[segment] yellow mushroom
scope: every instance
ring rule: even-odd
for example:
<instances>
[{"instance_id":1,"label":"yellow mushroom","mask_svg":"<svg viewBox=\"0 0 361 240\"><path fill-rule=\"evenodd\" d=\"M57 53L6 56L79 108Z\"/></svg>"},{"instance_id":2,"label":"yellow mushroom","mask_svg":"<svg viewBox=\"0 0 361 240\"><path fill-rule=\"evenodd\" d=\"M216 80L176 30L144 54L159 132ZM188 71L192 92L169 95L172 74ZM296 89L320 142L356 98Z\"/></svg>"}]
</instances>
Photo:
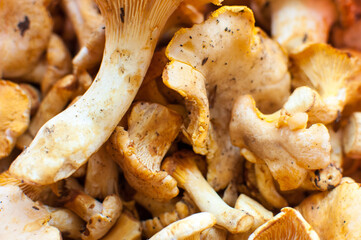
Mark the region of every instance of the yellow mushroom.
<instances>
[{"instance_id":1,"label":"yellow mushroom","mask_svg":"<svg viewBox=\"0 0 361 240\"><path fill-rule=\"evenodd\" d=\"M228 126L231 116L231 107L237 96L241 94L252 94L259 104L262 110L269 111L277 110L289 96L290 78L287 68L287 57L278 44L268 38L264 32L255 26L252 11L245 7L233 6L231 7L223 7L212 13L209 19L188 29L182 29L177 32L168 46L166 53L171 62L166 67L163 74L163 80L166 85L183 96L188 112L189 123L184 126L183 133L192 145L195 152L207 156L208 168L207 179L216 190L225 188L232 178L232 169L240 159L237 148L232 146L229 136Z\"/></svg>"},{"instance_id":2,"label":"yellow mushroom","mask_svg":"<svg viewBox=\"0 0 361 240\"><path fill-rule=\"evenodd\" d=\"M114 159L122 169L126 179L133 188L152 198L166 200L175 197L178 193L177 183L168 173L159 170L161 163L170 146L178 134L182 123L182 119L180 115L159 104L152 104L144 102L139 102L133 107L128 120L128 129L126 132L122 127L118 127L110 139L109 149Z\"/></svg>"},{"instance_id":3,"label":"yellow mushroom","mask_svg":"<svg viewBox=\"0 0 361 240\"><path fill-rule=\"evenodd\" d=\"M8 156L11 152L16 143L16 139L25 132L29 124L30 116L30 110L31 106L30 99L26 93L21 89L19 85L11 82L10 81L0 80L0 159Z\"/></svg>"}]
</instances>

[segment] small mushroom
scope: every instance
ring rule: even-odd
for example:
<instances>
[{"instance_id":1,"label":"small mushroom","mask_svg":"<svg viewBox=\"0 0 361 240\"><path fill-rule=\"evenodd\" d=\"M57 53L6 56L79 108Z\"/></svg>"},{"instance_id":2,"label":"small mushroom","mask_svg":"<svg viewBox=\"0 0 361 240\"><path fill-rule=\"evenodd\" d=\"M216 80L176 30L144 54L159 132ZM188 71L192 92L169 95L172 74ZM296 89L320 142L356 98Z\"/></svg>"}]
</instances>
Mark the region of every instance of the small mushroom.
<instances>
[{"instance_id":1,"label":"small mushroom","mask_svg":"<svg viewBox=\"0 0 361 240\"><path fill-rule=\"evenodd\" d=\"M1 223L0 230L0 236L4 239L17 239L40 240L47 240L51 239L58 240L62 239L60 232L56 227L49 226L50 215L43 205L38 202L34 202L23 193L19 187L10 185L6 186L0 186L0 219Z\"/></svg>"},{"instance_id":2,"label":"small mushroom","mask_svg":"<svg viewBox=\"0 0 361 240\"><path fill-rule=\"evenodd\" d=\"M184 239L193 235L199 235L199 233L205 229L212 227L216 223L216 219L211 213L205 212L197 213L178 221L171 224L163 229L152 237L149 239L152 240L176 239Z\"/></svg>"},{"instance_id":3,"label":"small mushroom","mask_svg":"<svg viewBox=\"0 0 361 240\"><path fill-rule=\"evenodd\" d=\"M344 128L343 135L343 150L347 157L352 158L361 158L361 112L354 112L349 118L347 124Z\"/></svg>"},{"instance_id":4,"label":"small mushroom","mask_svg":"<svg viewBox=\"0 0 361 240\"><path fill-rule=\"evenodd\" d=\"M104 240L117 240L121 239L128 240L140 240L141 238L141 225L138 219L135 218L131 212L125 209L120 216L115 224L107 234L101 239Z\"/></svg>"},{"instance_id":5,"label":"small mushroom","mask_svg":"<svg viewBox=\"0 0 361 240\"><path fill-rule=\"evenodd\" d=\"M42 79L41 84L41 91L44 97L54 84L58 80L71 72L71 55L65 44L61 38L57 34L52 34L49 41L46 53L46 64L47 62L46 70Z\"/></svg>"},{"instance_id":6,"label":"small mushroom","mask_svg":"<svg viewBox=\"0 0 361 240\"><path fill-rule=\"evenodd\" d=\"M5 157L9 155L14 147L16 142L16 139L25 132L29 124L30 116L30 110L31 106L30 99L27 94L23 91L19 85L11 82L10 81L0 80L0 159Z\"/></svg>"},{"instance_id":7,"label":"small mushroom","mask_svg":"<svg viewBox=\"0 0 361 240\"><path fill-rule=\"evenodd\" d=\"M334 48L326 44L320 43L316 43L314 44L310 44L299 52L290 55L292 63L291 71L293 75L293 83L294 87L307 86L317 91L324 104L323 108L320 112L326 112L328 116L327 120L323 120L322 123L326 124L330 123L336 119L344 109L345 105L354 101L357 99L358 91L361 85L360 73L361 69L361 61L357 56L353 56L343 51Z\"/></svg>"},{"instance_id":8,"label":"small mushroom","mask_svg":"<svg viewBox=\"0 0 361 240\"><path fill-rule=\"evenodd\" d=\"M314 124L307 129L307 114L303 113L299 113L292 115L282 111L269 115L262 114L256 107L253 99L249 94L238 98L234 106L230 126L230 132L232 141L234 145L246 150L246 159L256 162L266 163L272 175L279 184L282 191L295 189L299 187L305 179L309 170L321 169L327 167L330 162L330 150L331 152L330 137L327 128L322 124Z\"/></svg>"},{"instance_id":9,"label":"small mushroom","mask_svg":"<svg viewBox=\"0 0 361 240\"><path fill-rule=\"evenodd\" d=\"M253 223L253 217L248 214L245 210L241 209L240 210L232 208L226 204L204 178L193 159L197 157L194 153L187 151L181 151L183 152L178 152L167 158L162 165L162 169L166 171L176 179L179 187L184 188L201 211L206 211L211 213L216 217L218 225L233 233L245 232L251 228Z\"/></svg>"},{"instance_id":10,"label":"small mushroom","mask_svg":"<svg viewBox=\"0 0 361 240\"><path fill-rule=\"evenodd\" d=\"M74 212L85 221L87 222L86 227L82 233L81 236L82 239L99 239L104 236L115 223L121 214L122 208L123 207L121 199L116 195L110 195L106 197L102 204L98 201L90 196L78 190L71 189L69 193L65 202L64 206Z\"/></svg>"},{"instance_id":11,"label":"small mushroom","mask_svg":"<svg viewBox=\"0 0 361 240\"><path fill-rule=\"evenodd\" d=\"M88 161L85 180L84 191L91 196L95 198L102 199L109 195L114 194L118 194L119 187L118 180L118 175L119 173L117 165L111 158L111 157L106 151L105 147L101 147L97 152L92 155Z\"/></svg>"},{"instance_id":12,"label":"small mushroom","mask_svg":"<svg viewBox=\"0 0 361 240\"><path fill-rule=\"evenodd\" d=\"M270 0L271 10L271 27L272 37L276 40L289 52L293 52L297 51L304 46L310 43L326 43L328 39L330 29L332 25L336 20L337 14L334 2L331 0L320 0L316 1L310 0Z\"/></svg>"},{"instance_id":13,"label":"small mushroom","mask_svg":"<svg viewBox=\"0 0 361 240\"><path fill-rule=\"evenodd\" d=\"M282 209L280 213L275 216L270 220L258 228L256 230L249 238L249 240L284 239L295 239L316 240L320 239L316 232L312 228L298 211L289 207L287 207Z\"/></svg>"},{"instance_id":14,"label":"small mushroom","mask_svg":"<svg viewBox=\"0 0 361 240\"><path fill-rule=\"evenodd\" d=\"M149 219L141 222L143 231L143 235L148 238L149 238L155 234L160 231L165 227L172 223L184 218L199 211L194 202L186 195L182 198L182 199L174 204L174 209L170 211L166 211L154 217L153 219Z\"/></svg>"},{"instance_id":15,"label":"small mushroom","mask_svg":"<svg viewBox=\"0 0 361 240\"><path fill-rule=\"evenodd\" d=\"M64 208L46 207L47 211L51 214L50 215L49 225L53 226L60 230L60 231L64 237L67 237L73 239L80 239L81 237L81 231L84 229L85 223L81 218L71 211L67 209Z\"/></svg>"},{"instance_id":16,"label":"small mushroom","mask_svg":"<svg viewBox=\"0 0 361 240\"><path fill-rule=\"evenodd\" d=\"M43 0L36 1L28 0L14 0L12 1L5 1L0 6L0 19L3 19L0 33L1 59L0 75L2 71L3 78L20 78L33 70L40 61L41 57L46 50L52 31L52 20L49 13L46 8L49 1Z\"/></svg>"},{"instance_id":17,"label":"small mushroom","mask_svg":"<svg viewBox=\"0 0 361 240\"><path fill-rule=\"evenodd\" d=\"M152 198L165 200L175 197L178 193L177 183L172 177L165 172L160 171L161 162L166 153L179 132L182 121L181 116L165 107L163 105L140 102L133 107L128 120L128 130L126 131L121 127L117 128L110 141L110 149L113 153L114 159L121 167L128 182L133 188Z\"/></svg>"},{"instance_id":18,"label":"small mushroom","mask_svg":"<svg viewBox=\"0 0 361 240\"><path fill-rule=\"evenodd\" d=\"M247 232L238 234L230 235L229 240L245 240L260 226L271 219L273 217L273 213L264 208L263 206L256 201L246 195L242 194L238 197L235 208L238 209L245 209L248 213L254 217L254 224L251 229Z\"/></svg>"},{"instance_id":19,"label":"small mushroom","mask_svg":"<svg viewBox=\"0 0 361 240\"><path fill-rule=\"evenodd\" d=\"M356 183L351 178L343 178L340 184L335 188L333 190L314 194L307 198L296 208L319 235L321 239L359 239L361 236L361 230L357 224L359 220L361 212L360 210L361 192L360 184Z\"/></svg>"},{"instance_id":20,"label":"small mushroom","mask_svg":"<svg viewBox=\"0 0 361 240\"><path fill-rule=\"evenodd\" d=\"M178 92L184 98L188 113L189 123L184 126L183 133L191 144L195 152L207 156L208 168L207 179L215 190L224 189L233 177L232 169L240 159L237 148L232 146L229 136L228 124L231 118L231 109L236 97L242 94L252 94L259 103L262 110L271 111L278 109L289 96L290 78L287 67L287 57L277 43L273 41L261 30L254 26L254 19L252 11L246 7L234 6L226 6L217 10L205 21L188 29L182 29L177 32L168 46L166 51L167 57L171 60L165 69L163 75L163 81L170 88ZM276 93L277 98L273 97Z\"/></svg>"}]
</instances>

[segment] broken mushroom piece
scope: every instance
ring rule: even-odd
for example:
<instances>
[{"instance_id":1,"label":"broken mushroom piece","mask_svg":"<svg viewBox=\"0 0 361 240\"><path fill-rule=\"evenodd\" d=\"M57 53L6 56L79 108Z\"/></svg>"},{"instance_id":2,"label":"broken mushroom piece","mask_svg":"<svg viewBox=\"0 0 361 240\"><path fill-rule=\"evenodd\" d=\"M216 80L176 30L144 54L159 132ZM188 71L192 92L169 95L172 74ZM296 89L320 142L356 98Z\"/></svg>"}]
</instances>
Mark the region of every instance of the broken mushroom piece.
<instances>
[{"instance_id":1,"label":"broken mushroom piece","mask_svg":"<svg viewBox=\"0 0 361 240\"><path fill-rule=\"evenodd\" d=\"M111 159L111 156L107 152L103 145L97 152L92 155L88 161L87 166L84 188L84 192L95 198L102 199L109 195L114 194L118 194L119 189L118 176L119 172L117 164Z\"/></svg>"},{"instance_id":2,"label":"broken mushroom piece","mask_svg":"<svg viewBox=\"0 0 361 240\"><path fill-rule=\"evenodd\" d=\"M322 124L315 124L306 129L307 118L307 114L303 113L292 115L287 114L282 111L269 115L262 114L256 107L253 98L249 95L245 95L238 98L234 105L230 127L230 133L233 144L241 148L247 160L251 160L255 163L266 163L272 175L279 185L282 191L295 189L299 187L305 179L309 170L321 169L327 167L330 162L330 150L331 152L330 137L327 128Z\"/></svg>"},{"instance_id":3,"label":"broken mushroom piece","mask_svg":"<svg viewBox=\"0 0 361 240\"><path fill-rule=\"evenodd\" d=\"M361 112L354 112L349 118L347 124L344 129L343 134L343 150L347 157L352 158L361 158Z\"/></svg>"},{"instance_id":4,"label":"broken mushroom piece","mask_svg":"<svg viewBox=\"0 0 361 240\"><path fill-rule=\"evenodd\" d=\"M314 240L318 240L320 239L316 232L312 228L298 211L289 207L287 207L282 209L280 213L275 216L270 220L258 228L249 238L249 240L284 239L295 239Z\"/></svg>"},{"instance_id":5,"label":"broken mushroom piece","mask_svg":"<svg viewBox=\"0 0 361 240\"><path fill-rule=\"evenodd\" d=\"M238 234L230 235L228 239L231 240L245 240L260 226L271 219L273 217L273 213L264 208L261 204L246 195L242 194L238 197L235 208L238 209L245 209L250 215L254 217L254 224L251 229L247 232Z\"/></svg>"},{"instance_id":6,"label":"broken mushroom piece","mask_svg":"<svg viewBox=\"0 0 361 240\"><path fill-rule=\"evenodd\" d=\"M361 60L357 57L351 56L346 52L334 48L326 44L310 44L301 51L290 55L292 62L292 66L291 70L294 78L292 83L294 87L307 86L317 91L319 94L324 104L323 110L320 112L328 112L329 118L321 122L325 124L333 122L342 111L346 104L354 101L358 93L357 91L361 84L360 74L361 72Z\"/></svg>"},{"instance_id":7,"label":"broken mushroom piece","mask_svg":"<svg viewBox=\"0 0 361 240\"><path fill-rule=\"evenodd\" d=\"M46 50L52 31L52 20L50 15L46 8L49 1L45 0L34 1L30 0L14 0L3 2L0 6L0 19L4 19L1 23L0 39L1 53L1 61L0 74L2 69L3 78L18 78L25 75L33 70L39 62L42 55Z\"/></svg>"},{"instance_id":8,"label":"broken mushroom piece","mask_svg":"<svg viewBox=\"0 0 361 240\"><path fill-rule=\"evenodd\" d=\"M194 235L199 235L202 230L212 227L216 222L216 218L211 213L205 212L201 213L197 213L178 221L171 224L163 229L152 237L151 236L150 240L156 240L173 239L178 240L185 239Z\"/></svg>"},{"instance_id":9,"label":"broken mushroom piece","mask_svg":"<svg viewBox=\"0 0 361 240\"><path fill-rule=\"evenodd\" d=\"M199 170L194 160L198 156L189 151L181 151L183 152L178 152L167 158L162 165L162 169L166 171L177 180L179 187L184 188L201 211L206 211L212 213L216 217L218 225L233 233L245 232L251 228L253 224L253 217L248 214L245 210L241 209L240 210L232 208L225 203L204 178L202 174Z\"/></svg>"},{"instance_id":10,"label":"broken mushroom piece","mask_svg":"<svg viewBox=\"0 0 361 240\"><path fill-rule=\"evenodd\" d=\"M171 61L163 72L163 81L170 88L176 91L185 98L186 106L189 113L189 124L184 127L183 133L192 145L195 152L207 156L208 168L207 179L215 190L219 190L225 188L233 176L232 171L236 163L240 159L237 148L232 146L229 136L228 124L231 118L231 108L236 97L242 94L253 94L263 111L273 111L280 108L289 95L290 79L287 67L287 57L277 43L268 38L264 32L255 26L252 11L245 7L234 6L230 7L223 7L214 12L208 20L189 29L182 29L177 32L168 46L166 52L167 56Z\"/></svg>"},{"instance_id":11,"label":"broken mushroom piece","mask_svg":"<svg viewBox=\"0 0 361 240\"><path fill-rule=\"evenodd\" d=\"M16 139L25 132L29 124L30 116L30 110L31 106L30 99L27 94L23 91L19 85L8 81L0 80L0 159L1 159L9 155L14 147L16 142Z\"/></svg>"},{"instance_id":12,"label":"broken mushroom piece","mask_svg":"<svg viewBox=\"0 0 361 240\"><path fill-rule=\"evenodd\" d=\"M272 37L276 40L289 52L293 52L297 51L304 46L310 43L326 43L328 39L330 28L335 21L337 16L336 9L333 0L320 0L316 1L310 0L272 0L268 2L271 4L271 27Z\"/></svg>"},{"instance_id":13,"label":"broken mushroom piece","mask_svg":"<svg viewBox=\"0 0 361 240\"><path fill-rule=\"evenodd\" d=\"M17 239L40 240L47 240L51 239L58 240L62 239L60 231L56 228L49 225L50 215L43 205L37 202L34 202L23 193L18 186L0 186L0 209L1 207L0 218L1 223L0 228L0 236L4 239Z\"/></svg>"},{"instance_id":14,"label":"broken mushroom piece","mask_svg":"<svg viewBox=\"0 0 361 240\"><path fill-rule=\"evenodd\" d=\"M111 134L128 109L138 90L148 67L161 30L169 16L182 0L157 0L153 1L145 0L96 0L105 21L106 29L106 44L102 64L96 77L89 89L77 102L44 124L30 145L13 163L10 168L11 173L24 181L35 184L50 184L68 177L87 161L89 157L101 147ZM41 166L46 166L46 172Z\"/></svg>"},{"instance_id":15,"label":"broken mushroom piece","mask_svg":"<svg viewBox=\"0 0 361 240\"><path fill-rule=\"evenodd\" d=\"M82 232L81 237L83 240L85 239L94 240L99 239L105 235L109 230L116 222L121 213L123 207L121 199L116 195L110 195L106 197L102 204L98 201L90 196L80 191L76 190L70 190L68 197L65 201L64 206L74 212L85 221L87 222L85 230Z\"/></svg>"},{"instance_id":16,"label":"broken mushroom piece","mask_svg":"<svg viewBox=\"0 0 361 240\"><path fill-rule=\"evenodd\" d=\"M121 127L117 127L110 140L110 150L115 161L119 164L123 171L125 177L130 185L136 190L152 198L165 200L174 198L178 193L177 183L168 173L159 170L161 163L164 157L180 130L182 119L180 115L173 111L159 104L140 102L133 107L128 120L128 130L126 131Z\"/></svg>"},{"instance_id":17,"label":"broken mushroom piece","mask_svg":"<svg viewBox=\"0 0 361 240\"><path fill-rule=\"evenodd\" d=\"M361 230L357 224L361 213L360 205L361 197L361 191L360 184L356 183L351 178L343 178L340 184L334 190L315 194L308 197L296 208L319 235L321 239L359 239L361 236Z\"/></svg>"}]
</instances>

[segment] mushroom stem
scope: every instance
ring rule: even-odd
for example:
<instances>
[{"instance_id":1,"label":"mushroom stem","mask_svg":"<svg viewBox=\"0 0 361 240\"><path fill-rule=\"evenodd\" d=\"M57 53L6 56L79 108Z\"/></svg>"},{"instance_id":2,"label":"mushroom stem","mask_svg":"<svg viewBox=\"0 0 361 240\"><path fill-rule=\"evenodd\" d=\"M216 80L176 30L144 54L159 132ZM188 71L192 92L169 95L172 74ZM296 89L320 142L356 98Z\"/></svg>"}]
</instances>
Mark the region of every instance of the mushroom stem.
<instances>
[{"instance_id":1,"label":"mushroom stem","mask_svg":"<svg viewBox=\"0 0 361 240\"><path fill-rule=\"evenodd\" d=\"M253 217L251 216L245 211L232 208L226 204L204 178L202 174L197 167L193 159L195 155L179 152L166 159L162 167L177 180L179 186L185 189L189 194L201 211L211 212L217 218L217 224L225 228L229 231L233 233L246 232L253 224Z\"/></svg>"},{"instance_id":2,"label":"mushroom stem","mask_svg":"<svg viewBox=\"0 0 361 240\"><path fill-rule=\"evenodd\" d=\"M99 149L102 144L107 140L118 123L127 111L141 84L152 57L153 52L161 30L169 16L182 0L158 0L154 1L138 0L96 0L105 19L106 31L106 42L104 54L100 69L92 85L79 101L47 122L40 130L32 143L13 163L10 171L16 176L25 181L38 184L49 184L68 177L87 161L90 156ZM47 166L47 171L43 171L39 166Z\"/></svg>"}]
</instances>

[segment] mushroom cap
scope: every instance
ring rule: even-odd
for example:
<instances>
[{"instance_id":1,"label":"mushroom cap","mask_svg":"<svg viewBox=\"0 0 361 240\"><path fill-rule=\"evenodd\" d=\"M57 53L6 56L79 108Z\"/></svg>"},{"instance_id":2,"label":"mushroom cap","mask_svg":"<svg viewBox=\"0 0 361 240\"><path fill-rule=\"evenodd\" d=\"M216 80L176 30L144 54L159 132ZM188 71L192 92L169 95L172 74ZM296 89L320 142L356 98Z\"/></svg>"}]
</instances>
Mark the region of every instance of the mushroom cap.
<instances>
[{"instance_id":1,"label":"mushroom cap","mask_svg":"<svg viewBox=\"0 0 361 240\"><path fill-rule=\"evenodd\" d=\"M150 197L157 199L170 199L174 197L178 194L177 182L169 175L166 172L160 171L160 165L163 158L174 140L179 133L182 120L181 116L175 112L159 104L140 102L133 107L128 120L128 131L118 127L111 138L110 145L110 150L113 151L113 155L118 163L120 165L129 184L135 189Z\"/></svg>"},{"instance_id":2,"label":"mushroom cap","mask_svg":"<svg viewBox=\"0 0 361 240\"><path fill-rule=\"evenodd\" d=\"M2 49L1 53L2 59L2 64L3 76L7 78L21 77L31 71L37 64L47 47L49 39L51 35L52 27L52 20L43 0L38 1L26 0L14 0L10 1L5 1L1 3L0 8L1 29L0 34L0 45Z\"/></svg>"},{"instance_id":3,"label":"mushroom cap","mask_svg":"<svg viewBox=\"0 0 361 240\"><path fill-rule=\"evenodd\" d=\"M328 192L328 191L312 195L307 198L296 208L319 235L321 239L360 239L361 235L361 230L359 226L361 211L360 205L361 195L360 183L355 183L351 178L343 178L340 185Z\"/></svg>"},{"instance_id":4,"label":"mushroom cap","mask_svg":"<svg viewBox=\"0 0 361 240\"><path fill-rule=\"evenodd\" d=\"M23 239L36 240L49 240L47 239L62 240L60 232L57 228L49 226L48 222L50 219L50 215L42 205L37 202L34 202L23 193L19 187L7 185L9 186L0 186L0 219L1 223L0 230L0 236L5 239L10 239L19 240Z\"/></svg>"},{"instance_id":5,"label":"mushroom cap","mask_svg":"<svg viewBox=\"0 0 361 240\"><path fill-rule=\"evenodd\" d=\"M275 216L270 220L258 228L249 238L249 240L274 239L291 239L314 240L318 240L320 239L317 234L297 210L287 207L282 209L280 213Z\"/></svg>"},{"instance_id":6,"label":"mushroom cap","mask_svg":"<svg viewBox=\"0 0 361 240\"><path fill-rule=\"evenodd\" d=\"M24 133L27 128L29 124L30 116L30 111L31 105L30 100L26 93L16 84L9 81L0 80L0 159L9 155L11 151L15 145L17 137Z\"/></svg>"},{"instance_id":7,"label":"mushroom cap","mask_svg":"<svg viewBox=\"0 0 361 240\"><path fill-rule=\"evenodd\" d=\"M254 99L249 95L245 95L238 98L234 106L230 126L230 133L233 144L241 148L245 148L253 154L258 161L264 161L267 165L273 176L280 186L280 190L291 190L299 187L302 183L307 175L307 171L325 168L330 164L330 152L331 151L330 138L327 128L322 124L314 124L308 128L303 124L299 127L295 128L293 123L298 121L292 115L290 116L282 112L271 115L264 115L256 108Z\"/></svg>"},{"instance_id":8,"label":"mushroom cap","mask_svg":"<svg viewBox=\"0 0 361 240\"><path fill-rule=\"evenodd\" d=\"M166 68L163 74L163 81L170 88L178 92L185 98L189 113L190 123L186 126L185 135L192 144L195 152L200 154L207 155L209 167L207 179L216 190L226 187L232 176L231 170L239 159L238 151L230 142L228 131L228 124L231 117L231 110L234 99L241 94L252 94L257 100L262 110L273 111L280 107L289 95L290 79L287 68L287 57L278 44L268 38L264 32L255 26L252 11L245 7L234 6L217 9L204 23L194 25L192 28L179 30L175 35L167 48L166 54L171 61ZM278 97L274 97L275 93Z\"/></svg>"},{"instance_id":9,"label":"mushroom cap","mask_svg":"<svg viewBox=\"0 0 361 240\"><path fill-rule=\"evenodd\" d=\"M291 71L294 77L292 84L296 87L303 86L307 86L317 91L326 105L325 107L332 117L331 121L335 120L337 116L337 112L341 112L347 103L353 101L358 93L357 91L361 85L360 73L361 69L361 62L359 58L348 53L334 48L326 44L317 43L308 45L298 52L290 55L292 63Z\"/></svg>"}]
</instances>

